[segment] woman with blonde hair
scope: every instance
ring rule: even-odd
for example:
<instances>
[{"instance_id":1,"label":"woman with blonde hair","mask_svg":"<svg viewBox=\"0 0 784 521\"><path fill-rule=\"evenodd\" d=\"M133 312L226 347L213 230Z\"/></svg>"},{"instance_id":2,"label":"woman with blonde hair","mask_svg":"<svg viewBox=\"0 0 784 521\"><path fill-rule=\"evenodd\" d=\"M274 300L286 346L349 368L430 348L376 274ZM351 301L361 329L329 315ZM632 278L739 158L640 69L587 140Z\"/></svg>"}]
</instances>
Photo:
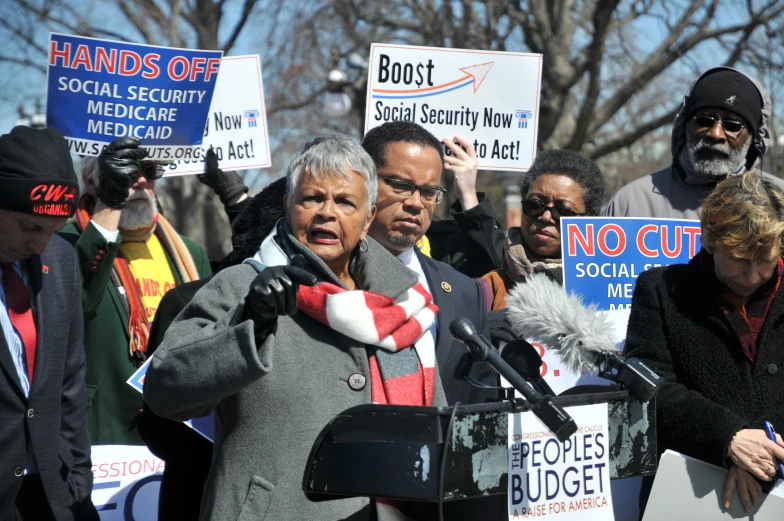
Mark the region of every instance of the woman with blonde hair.
<instances>
[{"instance_id":1,"label":"woman with blonde hair","mask_svg":"<svg viewBox=\"0 0 784 521\"><path fill-rule=\"evenodd\" d=\"M658 268L641 273L635 288L626 339L627 356L639 358L667 381L656 397L657 432L659 452L670 449L729 469L721 505L728 509L735 489L747 511L759 503L762 491L771 486L778 471L778 460L784 460L784 443L777 434L775 442L768 439L765 429L766 420L784 431L784 381L778 373L784 370L784 295L780 288L784 264L781 258L784 227L784 190L754 171L722 181L702 204L701 231L702 249L689 263Z\"/></svg>"}]
</instances>

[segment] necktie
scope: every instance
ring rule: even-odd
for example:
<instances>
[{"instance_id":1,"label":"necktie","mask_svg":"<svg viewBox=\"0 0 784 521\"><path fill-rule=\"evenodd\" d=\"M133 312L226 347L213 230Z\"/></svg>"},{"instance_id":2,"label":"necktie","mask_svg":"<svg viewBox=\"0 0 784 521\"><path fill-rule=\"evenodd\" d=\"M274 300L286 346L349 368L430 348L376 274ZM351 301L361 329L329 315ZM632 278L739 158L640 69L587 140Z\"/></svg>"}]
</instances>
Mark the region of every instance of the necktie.
<instances>
[{"instance_id":1,"label":"necktie","mask_svg":"<svg viewBox=\"0 0 784 521\"><path fill-rule=\"evenodd\" d=\"M37 336L34 317L30 302L30 294L22 278L11 264L2 264L3 276L3 288L6 300L6 306L12 323L23 342L25 349L29 380L32 385Z\"/></svg>"}]
</instances>

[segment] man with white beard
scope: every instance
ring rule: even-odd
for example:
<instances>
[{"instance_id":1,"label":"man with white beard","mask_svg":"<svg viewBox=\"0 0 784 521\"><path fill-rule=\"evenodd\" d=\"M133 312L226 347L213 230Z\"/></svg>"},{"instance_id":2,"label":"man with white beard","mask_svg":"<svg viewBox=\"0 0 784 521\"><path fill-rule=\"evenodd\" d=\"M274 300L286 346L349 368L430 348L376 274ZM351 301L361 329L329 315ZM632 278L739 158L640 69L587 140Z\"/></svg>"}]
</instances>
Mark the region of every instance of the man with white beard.
<instances>
[{"instance_id":1,"label":"man with white beard","mask_svg":"<svg viewBox=\"0 0 784 521\"><path fill-rule=\"evenodd\" d=\"M105 148L98 158L84 158L82 173L86 193L80 199L75 222L67 226L59 233L76 248L83 280L82 297L85 326L87 413L90 436L93 444L145 445L136 430L142 410L142 395L125 383L145 360L150 327L161 299L166 292L177 285L211 275L210 265L203 249L185 237L179 235L158 211L154 190L157 181L163 174L163 166L146 160L147 151L139 146L139 138L126 137L117 139Z\"/></svg>"},{"instance_id":2,"label":"man with white beard","mask_svg":"<svg viewBox=\"0 0 784 521\"><path fill-rule=\"evenodd\" d=\"M611 199L605 211L606 216L687 219L699 219L701 203L719 181L731 175L739 175L750 169L759 169L769 144L770 133L768 127L772 104L767 93L755 79L728 67L718 67L709 70L698 79L683 100L673 126L671 149L673 161L667 168L641 178L621 188ZM764 174L777 183L784 185L780 179Z\"/></svg>"}]
</instances>

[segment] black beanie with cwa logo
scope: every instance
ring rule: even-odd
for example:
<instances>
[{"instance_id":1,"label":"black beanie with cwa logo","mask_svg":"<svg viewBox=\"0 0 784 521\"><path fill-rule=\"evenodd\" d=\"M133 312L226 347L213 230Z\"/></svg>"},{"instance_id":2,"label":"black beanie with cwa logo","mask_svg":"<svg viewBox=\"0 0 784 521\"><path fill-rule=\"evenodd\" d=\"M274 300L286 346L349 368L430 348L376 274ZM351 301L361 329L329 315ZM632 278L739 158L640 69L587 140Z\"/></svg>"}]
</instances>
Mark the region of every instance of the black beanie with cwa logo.
<instances>
[{"instance_id":1,"label":"black beanie with cwa logo","mask_svg":"<svg viewBox=\"0 0 784 521\"><path fill-rule=\"evenodd\" d=\"M750 135L754 138L761 123L762 117L762 101L759 91L749 78L737 71L726 69L720 69L700 79L695 85L689 96L686 106L687 120L691 119L698 111L705 109L722 109L733 113L744 119L748 127Z\"/></svg>"},{"instance_id":2,"label":"black beanie with cwa logo","mask_svg":"<svg viewBox=\"0 0 784 521\"><path fill-rule=\"evenodd\" d=\"M63 217L70 217L74 215L79 199L78 184L67 142L58 130L51 128L39 130L24 126L16 126L10 133L0 136L0 209L42 216Z\"/></svg>"}]
</instances>

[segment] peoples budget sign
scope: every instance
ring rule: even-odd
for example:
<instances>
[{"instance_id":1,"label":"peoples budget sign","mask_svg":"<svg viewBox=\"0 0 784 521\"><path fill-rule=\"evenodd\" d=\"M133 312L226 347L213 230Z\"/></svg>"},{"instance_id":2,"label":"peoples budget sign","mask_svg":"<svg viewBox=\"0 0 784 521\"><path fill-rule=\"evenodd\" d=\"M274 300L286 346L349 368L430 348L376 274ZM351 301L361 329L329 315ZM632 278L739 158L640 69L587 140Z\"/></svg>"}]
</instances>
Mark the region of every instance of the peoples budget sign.
<instances>
[{"instance_id":1,"label":"peoples budget sign","mask_svg":"<svg viewBox=\"0 0 784 521\"><path fill-rule=\"evenodd\" d=\"M579 427L576 433L562 443L530 412L510 414L508 418L508 515L510 521L545 516L559 520L614 520L613 506L609 470L609 446L610 446L607 403L565 408Z\"/></svg>"},{"instance_id":2,"label":"peoples budget sign","mask_svg":"<svg viewBox=\"0 0 784 521\"><path fill-rule=\"evenodd\" d=\"M700 221L641 218L596 217L592 218L565 218L561 220L564 287L567 291L581 295L586 304L595 304L599 310L629 309L636 280L640 273L654 267L687 262L700 250Z\"/></svg>"},{"instance_id":3,"label":"peoples budget sign","mask_svg":"<svg viewBox=\"0 0 784 521\"><path fill-rule=\"evenodd\" d=\"M52 33L50 37L47 87L47 126L57 128L67 139L71 152L96 157L105 145L119 137L132 136L140 138L143 146L149 150L151 159L160 160L186 159L194 156L202 142L204 129L223 52L169 48L135 44Z\"/></svg>"},{"instance_id":4,"label":"peoples budget sign","mask_svg":"<svg viewBox=\"0 0 784 521\"><path fill-rule=\"evenodd\" d=\"M532 54L378 44L371 44L365 122L365 132L386 122L400 120L417 122L439 138L462 134L472 142L476 151L480 169L492 170L527 171L534 160L536 147L542 60L542 54Z\"/></svg>"}]
</instances>

